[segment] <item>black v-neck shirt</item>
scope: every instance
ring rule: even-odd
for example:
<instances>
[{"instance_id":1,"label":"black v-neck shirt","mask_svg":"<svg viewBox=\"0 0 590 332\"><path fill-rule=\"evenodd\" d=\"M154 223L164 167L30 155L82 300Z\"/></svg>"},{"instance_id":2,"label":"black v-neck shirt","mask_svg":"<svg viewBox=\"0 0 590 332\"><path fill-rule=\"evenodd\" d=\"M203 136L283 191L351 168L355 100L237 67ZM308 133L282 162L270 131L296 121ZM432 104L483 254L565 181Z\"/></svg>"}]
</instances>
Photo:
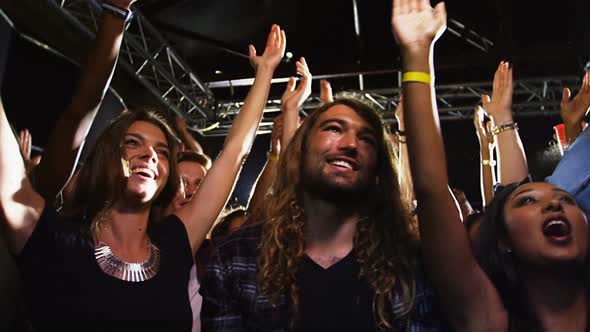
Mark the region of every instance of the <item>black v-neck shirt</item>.
<instances>
[{"instance_id":1,"label":"black v-neck shirt","mask_svg":"<svg viewBox=\"0 0 590 332\"><path fill-rule=\"evenodd\" d=\"M352 252L335 264L326 269L320 266L307 256L302 260L298 273L298 285L300 289L300 318L298 326L300 331L308 332L313 331L377 331L373 315L372 304L374 294L369 284L364 280L358 278L358 266Z\"/></svg>"}]
</instances>

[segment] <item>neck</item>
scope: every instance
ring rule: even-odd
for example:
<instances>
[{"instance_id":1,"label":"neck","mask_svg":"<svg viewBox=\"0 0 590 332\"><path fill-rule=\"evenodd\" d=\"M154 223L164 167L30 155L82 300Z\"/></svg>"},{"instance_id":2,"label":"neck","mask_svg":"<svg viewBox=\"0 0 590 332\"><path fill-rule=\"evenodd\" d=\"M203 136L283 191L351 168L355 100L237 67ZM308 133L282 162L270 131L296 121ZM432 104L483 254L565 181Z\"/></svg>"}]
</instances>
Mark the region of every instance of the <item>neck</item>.
<instances>
[{"instance_id":1,"label":"neck","mask_svg":"<svg viewBox=\"0 0 590 332\"><path fill-rule=\"evenodd\" d=\"M353 249L353 241L356 230L356 226L359 219L359 211L354 207L343 207L327 201L319 199L307 193L304 194L305 228L305 241L306 253L310 256L319 256L341 258L347 255Z\"/></svg>"},{"instance_id":2,"label":"neck","mask_svg":"<svg viewBox=\"0 0 590 332\"><path fill-rule=\"evenodd\" d=\"M544 331L585 331L587 323L588 307L586 290L583 273L563 272L564 268L558 268L563 271L532 271L521 273L524 277L525 289L529 304L542 327Z\"/></svg>"},{"instance_id":3,"label":"neck","mask_svg":"<svg viewBox=\"0 0 590 332\"><path fill-rule=\"evenodd\" d=\"M132 209L127 207L122 204L116 204L109 210L109 217L104 221L104 225L99 226L98 233L99 239L109 245L116 254L121 258L130 257L132 258L145 255L145 251L148 242L147 229L150 212L150 206L146 205L141 207Z\"/></svg>"}]
</instances>

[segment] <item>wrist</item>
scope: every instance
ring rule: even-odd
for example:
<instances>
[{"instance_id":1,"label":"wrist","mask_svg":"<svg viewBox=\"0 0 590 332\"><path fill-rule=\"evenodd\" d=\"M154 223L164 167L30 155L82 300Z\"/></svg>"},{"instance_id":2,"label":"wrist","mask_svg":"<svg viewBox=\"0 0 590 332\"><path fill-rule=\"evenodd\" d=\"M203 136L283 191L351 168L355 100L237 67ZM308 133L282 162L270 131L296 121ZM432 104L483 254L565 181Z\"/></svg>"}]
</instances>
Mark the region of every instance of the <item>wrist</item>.
<instances>
[{"instance_id":1,"label":"wrist","mask_svg":"<svg viewBox=\"0 0 590 332\"><path fill-rule=\"evenodd\" d=\"M513 118L512 113L511 111L500 114L491 114L490 117L494 126L498 126L509 123L514 122Z\"/></svg>"},{"instance_id":2,"label":"wrist","mask_svg":"<svg viewBox=\"0 0 590 332\"><path fill-rule=\"evenodd\" d=\"M402 71L405 72L413 71L426 73L430 75L433 70L432 51L430 48L417 48L413 49L404 49L401 51L402 67Z\"/></svg>"},{"instance_id":3,"label":"wrist","mask_svg":"<svg viewBox=\"0 0 590 332\"><path fill-rule=\"evenodd\" d=\"M267 64L258 64L255 69L255 74L257 79L259 77L264 78L268 78L272 79L276 66L271 65Z\"/></svg>"},{"instance_id":4,"label":"wrist","mask_svg":"<svg viewBox=\"0 0 590 332\"><path fill-rule=\"evenodd\" d=\"M280 153L276 151L270 150L272 151L267 152L267 160L271 162L276 162L280 159L279 158Z\"/></svg>"}]
</instances>

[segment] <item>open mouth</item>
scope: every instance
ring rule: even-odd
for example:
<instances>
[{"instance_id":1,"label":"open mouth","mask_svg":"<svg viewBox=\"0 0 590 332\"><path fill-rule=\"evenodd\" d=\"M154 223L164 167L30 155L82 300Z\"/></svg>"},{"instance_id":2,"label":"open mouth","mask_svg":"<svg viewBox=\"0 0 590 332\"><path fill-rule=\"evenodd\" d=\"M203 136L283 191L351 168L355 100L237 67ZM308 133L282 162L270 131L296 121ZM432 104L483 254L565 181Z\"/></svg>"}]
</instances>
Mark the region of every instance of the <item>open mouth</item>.
<instances>
[{"instance_id":1,"label":"open mouth","mask_svg":"<svg viewBox=\"0 0 590 332\"><path fill-rule=\"evenodd\" d=\"M545 236L550 238L557 239L563 239L568 238L571 234L571 226L569 221L560 219L552 219L554 220L549 220L544 223L543 228L543 232Z\"/></svg>"},{"instance_id":2,"label":"open mouth","mask_svg":"<svg viewBox=\"0 0 590 332\"><path fill-rule=\"evenodd\" d=\"M131 174L134 174L145 178L154 179L156 178L156 175L154 171L148 168L142 167L136 167L131 170Z\"/></svg>"},{"instance_id":3,"label":"open mouth","mask_svg":"<svg viewBox=\"0 0 590 332\"><path fill-rule=\"evenodd\" d=\"M328 163L333 166L340 168L344 170L355 170L359 169L357 163L351 160L343 159L332 159L334 160L329 160Z\"/></svg>"}]
</instances>

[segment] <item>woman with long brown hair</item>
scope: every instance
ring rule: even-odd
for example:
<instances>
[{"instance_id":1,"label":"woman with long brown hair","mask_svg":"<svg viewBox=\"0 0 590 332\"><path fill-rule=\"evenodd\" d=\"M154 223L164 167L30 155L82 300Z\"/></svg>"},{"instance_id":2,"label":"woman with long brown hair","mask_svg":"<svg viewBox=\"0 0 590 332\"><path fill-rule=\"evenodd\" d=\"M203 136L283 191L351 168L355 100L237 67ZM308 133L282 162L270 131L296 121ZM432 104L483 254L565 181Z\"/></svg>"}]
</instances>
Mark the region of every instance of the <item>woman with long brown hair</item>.
<instances>
[{"instance_id":1,"label":"woman with long brown hair","mask_svg":"<svg viewBox=\"0 0 590 332\"><path fill-rule=\"evenodd\" d=\"M24 171L22 160L17 160L18 147L10 129L4 110L0 108L0 204L9 243L22 271L28 303L31 310L34 331L90 331L94 330L189 331L192 320L187 290L189 274L195 252L225 204L254 138L267 99L273 73L283 56L286 42L284 32L276 24L270 32L264 54L257 57L255 48L250 45L250 60L256 71L256 78L242 110L235 120L220 154L190 203L165 220L153 220L152 209L157 206L166 206L174 196L179 181L175 174L176 139L165 122L150 112L140 111L123 113L101 136L80 175L72 200L66 203L66 208L59 221L57 214L31 186Z\"/></svg>"}]
</instances>

